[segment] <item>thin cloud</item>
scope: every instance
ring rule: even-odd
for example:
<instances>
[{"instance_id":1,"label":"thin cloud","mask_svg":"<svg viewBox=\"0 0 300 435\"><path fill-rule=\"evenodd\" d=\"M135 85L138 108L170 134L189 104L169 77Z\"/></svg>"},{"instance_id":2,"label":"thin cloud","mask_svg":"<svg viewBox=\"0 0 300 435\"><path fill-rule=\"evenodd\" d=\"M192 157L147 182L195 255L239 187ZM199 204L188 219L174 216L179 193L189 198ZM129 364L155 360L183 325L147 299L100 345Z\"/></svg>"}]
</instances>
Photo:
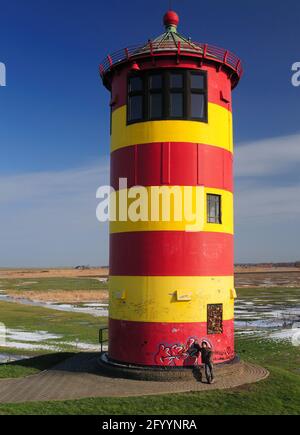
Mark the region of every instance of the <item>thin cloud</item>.
<instances>
[{"instance_id":1,"label":"thin cloud","mask_svg":"<svg viewBox=\"0 0 300 435\"><path fill-rule=\"evenodd\" d=\"M295 261L300 259L300 253L299 249L300 241L299 221L300 217L300 177L299 170L300 160L300 134L255 142L237 146L235 163L236 185L235 203L236 231L236 262Z\"/></svg>"},{"instance_id":2,"label":"thin cloud","mask_svg":"<svg viewBox=\"0 0 300 435\"><path fill-rule=\"evenodd\" d=\"M265 187L259 184L254 187L253 185L249 186L244 186L237 189L236 196L236 217L238 221L245 219L259 218L268 219L274 221L279 219L283 221L291 218L299 220L300 218L300 184L286 187Z\"/></svg>"},{"instance_id":3,"label":"thin cloud","mask_svg":"<svg viewBox=\"0 0 300 435\"><path fill-rule=\"evenodd\" d=\"M96 191L99 185L107 184L109 179L109 168L107 160L87 167L57 172L46 172L22 174L17 176L0 177L0 267L53 267L62 265L69 266L80 264L87 264L96 265L107 264L108 230L107 225L100 224L96 219Z\"/></svg>"},{"instance_id":4,"label":"thin cloud","mask_svg":"<svg viewBox=\"0 0 300 435\"><path fill-rule=\"evenodd\" d=\"M273 221L280 219L300 218L300 176L299 172L300 162L300 134L258 141L238 146L236 150L235 167L236 183L236 217L238 222L244 219L261 218L267 218ZM289 180L289 184L284 183L279 180Z\"/></svg>"},{"instance_id":5,"label":"thin cloud","mask_svg":"<svg viewBox=\"0 0 300 435\"><path fill-rule=\"evenodd\" d=\"M5 176L0 177L0 204L17 202L40 201L56 200L60 198L66 199L69 197L77 196L88 192L93 182L96 184L96 188L101 184L110 182L108 176L109 170L108 162L104 161L89 167L78 168L61 171L55 171L27 173L14 176Z\"/></svg>"},{"instance_id":6,"label":"thin cloud","mask_svg":"<svg viewBox=\"0 0 300 435\"><path fill-rule=\"evenodd\" d=\"M281 174L285 172L295 169L295 167L300 165L300 134L296 134L294 135L274 138L243 144L236 147L235 166L235 173L237 177L259 177L257 176L267 177L271 175Z\"/></svg>"}]
</instances>

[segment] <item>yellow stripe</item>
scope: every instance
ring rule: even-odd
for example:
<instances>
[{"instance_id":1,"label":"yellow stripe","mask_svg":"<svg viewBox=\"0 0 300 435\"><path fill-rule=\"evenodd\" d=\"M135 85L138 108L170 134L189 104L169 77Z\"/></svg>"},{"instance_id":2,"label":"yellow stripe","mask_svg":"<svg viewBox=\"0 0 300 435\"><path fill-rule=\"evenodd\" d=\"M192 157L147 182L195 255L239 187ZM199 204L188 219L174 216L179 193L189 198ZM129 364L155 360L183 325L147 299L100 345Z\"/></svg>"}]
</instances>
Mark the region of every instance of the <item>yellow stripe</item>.
<instances>
[{"instance_id":1,"label":"yellow stripe","mask_svg":"<svg viewBox=\"0 0 300 435\"><path fill-rule=\"evenodd\" d=\"M160 186L156 187L137 187L127 190L125 189L117 192L113 192L111 196L111 210L114 211L110 225L110 233L153 231L179 231L202 232L213 232L233 234L234 230L233 225L233 194L228 191L217 189L208 188L201 186L186 187L180 186ZM221 195L222 213L222 224L215 224L207 223L207 195L208 193ZM163 214L164 210L163 203L166 207L170 206L170 212ZM128 197L129 191L133 199L128 199L128 206L123 200ZM145 200L141 201L140 196L145 196ZM122 217L120 210L125 213ZM158 196L159 191L164 192ZM126 213L128 217L126 221Z\"/></svg>"},{"instance_id":2,"label":"yellow stripe","mask_svg":"<svg viewBox=\"0 0 300 435\"><path fill-rule=\"evenodd\" d=\"M233 297L234 281L234 277L140 277L112 276L109 281L110 295L110 317L117 320L122 320L146 322L163 322L168 323L179 322L207 322L207 304L223 304L223 320L230 320L234 318L234 301Z\"/></svg>"},{"instance_id":3,"label":"yellow stripe","mask_svg":"<svg viewBox=\"0 0 300 435\"><path fill-rule=\"evenodd\" d=\"M175 120L165 121L156 121L137 123L126 126L126 106L122 106L113 112L112 117L111 151L131 145L158 142L182 142L201 143L222 148L233 152L232 113L223 107L209 102L208 107L208 123L192 121Z\"/></svg>"}]
</instances>

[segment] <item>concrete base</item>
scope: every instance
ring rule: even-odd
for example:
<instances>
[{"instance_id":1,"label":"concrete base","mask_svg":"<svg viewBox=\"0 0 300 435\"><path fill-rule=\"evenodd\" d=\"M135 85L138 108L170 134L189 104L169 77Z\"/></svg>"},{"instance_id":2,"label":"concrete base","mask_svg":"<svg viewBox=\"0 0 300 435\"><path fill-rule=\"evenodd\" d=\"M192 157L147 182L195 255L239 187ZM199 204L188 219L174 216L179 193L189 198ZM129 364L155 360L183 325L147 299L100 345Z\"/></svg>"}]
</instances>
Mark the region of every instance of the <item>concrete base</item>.
<instances>
[{"instance_id":1,"label":"concrete base","mask_svg":"<svg viewBox=\"0 0 300 435\"><path fill-rule=\"evenodd\" d=\"M25 378L7 379L0 380L0 403L22 403L32 401L67 400L102 397L133 397L164 394L168 396L174 394L189 392L202 392L206 391L230 389L260 381L265 379L270 375L267 370L259 366L241 361L234 364L226 364L216 367L216 382L212 385L207 384L206 380L199 382L192 374L191 369L184 372L186 376L191 375L191 379L185 378L185 382L178 382L177 378L167 382L148 381L117 378L115 369L106 364L99 365L99 353L82 352L59 364L53 368ZM113 371L113 376L107 376L107 366ZM166 381L166 376L170 373L162 372L163 377L160 381Z\"/></svg>"},{"instance_id":2,"label":"concrete base","mask_svg":"<svg viewBox=\"0 0 300 435\"><path fill-rule=\"evenodd\" d=\"M98 359L98 363L102 373L104 373L108 376L116 378L131 379L145 381L152 381L162 382L195 380L200 381L203 376L204 378L204 368L186 367L148 367L129 365L124 364L109 360L107 353L103 352ZM214 370L217 377L224 369L226 366L226 372L231 369L233 376L240 360L237 355L235 359L229 362L221 363L214 366Z\"/></svg>"}]
</instances>

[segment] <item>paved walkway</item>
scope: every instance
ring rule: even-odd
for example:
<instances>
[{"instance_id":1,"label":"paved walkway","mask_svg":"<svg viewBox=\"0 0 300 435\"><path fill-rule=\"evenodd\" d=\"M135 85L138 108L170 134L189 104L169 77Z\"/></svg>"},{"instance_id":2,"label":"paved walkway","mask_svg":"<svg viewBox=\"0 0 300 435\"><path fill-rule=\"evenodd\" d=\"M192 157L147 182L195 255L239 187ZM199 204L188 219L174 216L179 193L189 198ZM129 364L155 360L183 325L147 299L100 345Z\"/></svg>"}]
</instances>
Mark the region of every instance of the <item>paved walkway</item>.
<instances>
[{"instance_id":1,"label":"paved walkway","mask_svg":"<svg viewBox=\"0 0 300 435\"><path fill-rule=\"evenodd\" d=\"M126 397L177 393L218 389L227 389L259 381L267 378L269 374L266 369L249 363L241 362L234 365L227 365L217 368L216 373L217 379L215 384L209 385L194 380L175 382L164 382L144 381L110 378L101 373L97 360L100 354L86 353L81 353L48 370L25 378L0 380L0 403L18 403L32 401L67 400L73 399L103 397Z\"/></svg>"}]
</instances>

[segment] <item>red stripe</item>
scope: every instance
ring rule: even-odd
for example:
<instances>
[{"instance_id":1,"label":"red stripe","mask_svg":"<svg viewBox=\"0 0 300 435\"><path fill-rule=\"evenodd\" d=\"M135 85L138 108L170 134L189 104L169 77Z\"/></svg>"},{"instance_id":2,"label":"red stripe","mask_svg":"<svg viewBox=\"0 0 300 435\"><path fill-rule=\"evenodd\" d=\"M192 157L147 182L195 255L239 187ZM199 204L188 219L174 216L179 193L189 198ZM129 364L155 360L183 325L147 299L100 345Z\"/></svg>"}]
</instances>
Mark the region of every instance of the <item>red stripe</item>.
<instances>
[{"instance_id":1,"label":"red stripe","mask_svg":"<svg viewBox=\"0 0 300 435\"><path fill-rule=\"evenodd\" d=\"M110 234L110 275L139 276L233 276L233 236L229 234L202 232L201 233L168 231L154 232L131 232Z\"/></svg>"},{"instance_id":2,"label":"red stripe","mask_svg":"<svg viewBox=\"0 0 300 435\"><path fill-rule=\"evenodd\" d=\"M215 335L207 335L207 327L206 323L146 323L117 320L109 319L109 355L111 359L119 362L150 366L188 366L194 364L195 359L188 356L187 351L194 339L198 339L200 342L204 339L209 342L213 350L213 361L216 363L232 360L234 356L234 320L223 321L223 334Z\"/></svg>"},{"instance_id":3,"label":"red stripe","mask_svg":"<svg viewBox=\"0 0 300 435\"><path fill-rule=\"evenodd\" d=\"M161 158L161 162L160 162L162 170L162 184L169 185L170 185L171 181L171 146L170 142L166 142L161 144L162 149ZM152 166L151 165L151 159L148 165ZM151 150L150 152L150 156L152 156ZM153 162L154 166L157 162Z\"/></svg>"},{"instance_id":4,"label":"red stripe","mask_svg":"<svg viewBox=\"0 0 300 435\"><path fill-rule=\"evenodd\" d=\"M193 186L202 185L208 187L233 191L233 156L228 150L208 145L190 143L168 142L166 143L151 143L125 147L112 152L111 157L111 185L118 191L120 178L127 178L129 188L135 185L150 186L157 186L167 184L181 186Z\"/></svg>"},{"instance_id":5,"label":"red stripe","mask_svg":"<svg viewBox=\"0 0 300 435\"><path fill-rule=\"evenodd\" d=\"M165 59L156 59L156 64L154 68L151 61L143 60L143 65L141 65L143 70L166 68L195 69L209 72L208 73L208 101L221 106L231 111L232 109L232 100L231 81L226 72L222 70L218 71L214 65L203 65L200 69L198 60L190 59L181 60L180 64L177 65ZM120 73L114 75L112 86L112 93L113 111L118 108L127 104L127 76L132 72L130 64L128 67L124 67Z\"/></svg>"}]
</instances>

